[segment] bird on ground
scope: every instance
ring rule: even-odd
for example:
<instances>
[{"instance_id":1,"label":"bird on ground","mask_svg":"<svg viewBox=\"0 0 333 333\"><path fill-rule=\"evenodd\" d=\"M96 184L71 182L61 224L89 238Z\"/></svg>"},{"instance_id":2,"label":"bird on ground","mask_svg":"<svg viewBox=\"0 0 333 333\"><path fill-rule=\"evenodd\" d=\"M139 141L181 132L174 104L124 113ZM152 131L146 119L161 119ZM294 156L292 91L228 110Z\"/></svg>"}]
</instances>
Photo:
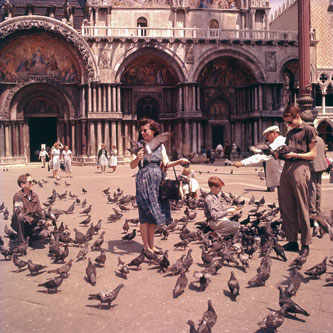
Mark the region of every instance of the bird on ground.
<instances>
[{"instance_id":1,"label":"bird on ground","mask_svg":"<svg viewBox=\"0 0 333 333\"><path fill-rule=\"evenodd\" d=\"M161 273L162 273L166 272L170 264L170 263L168 259L168 250L165 250L163 257L159 264L159 270L157 270Z\"/></svg>"},{"instance_id":2,"label":"bird on ground","mask_svg":"<svg viewBox=\"0 0 333 333\"><path fill-rule=\"evenodd\" d=\"M204 246L201 245L200 247L202 250L201 258L204 264L204 265L208 266L212 263L213 259L213 257L209 255L209 253L205 250Z\"/></svg>"},{"instance_id":3,"label":"bird on ground","mask_svg":"<svg viewBox=\"0 0 333 333\"><path fill-rule=\"evenodd\" d=\"M184 293L186 286L187 288L188 281L187 276L186 278L185 272L182 271L179 276L176 282L176 284L173 290L173 297L176 298L182 294Z\"/></svg>"},{"instance_id":4,"label":"bird on ground","mask_svg":"<svg viewBox=\"0 0 333 333\"><path fill-rule=\"evenodd\" d=\"M211 330L214 326L216 323L217 319L217 315L214 308L213 307L211 300L208 300L208 308L206 312L205 311L201 319L198 324L198 332L211 332Z\"/></svg>"},{"instance_id":5,"label":"bird on ground","mask_svg":"<svg viewBox=\"0 0 333 333\"><path fill-rule=\"evenodd\" d=\"M307 260L307 256L305 255L300 254L291 262L290 266L293 267L294 267L299 270L300 270L304 264L305 264Z\"/></svg>"},{"instance_id":6,"label":"bird on ground","mask_svg":"<svg viewBox=\"0 0 333 333\"><path fill-rule=\"evenodd\" d=\"M90 226L85 235L86 240L88 241L92 240L92 238L95 232L95 228L92 222L90 225Z\"/></svg>"},{"instance_id":7,"label":"bird on ground","mask_svg":"<svg viewBox=\"0 0 333 333\"><path fill-rule=\"evenodd\" d=\"M198 332L196 328L195 329L195 325L193 321L192 320L188 320L187 323L190 327L190 333L196 333Z\"/></svg>"},{"instance_id":8,"label":"bird on ground","mask_svg":"<svg viewBox=\"0 0 333 333\"><path fill-rule=\"evenodd\" d=\"M275 251L277 258L281 257L284 262L287 261L287 256L286 258L285 252L283 246L282 246L276 241L274 241L273 250Z\"/></svg>"},{"instance_id":9,"label":"bird on ground","mask_svg":"<svg viewBox=\"0 0 333 333\"><path fill-rule=\"evenodd\" d=\"M81 201L77 196L75 200L75 201L78 206L81 202Z\"/></svg>"},{"instance_id":10,"label":"bird on ground","mask_svg":"<svg viewBox=\"0 0 333 333\"><path fill-rule=\"evenodd\" d=\"M91 212L92 208L92 205L88 205L90 206L79 213L81 214L85 214L87 215Z\"/></svg>"},{"instance_id":11,"label":"bird on ground","mask_svg":"<svg viewBox=\"0 0 333 333\"><path fill-rule=\"evenodd\" d=\"M54 181L54 185L59 186L60 186L60 183L56 181Z\"/></svg>"},{"instance_id":12,"label":"bird on ground","mask_svg":"<svg viewBox=\"0 0 333 333\"><path fill-rule=\"evenodd\" d=\"M85 235L76 228L74 228L75 234L75 243L79 245L86 243L86 240Z\"/></svg>"},{"instance_id":13,"label":"bird on ground","mask_svg":"<svg viewBox=\"0 0 333 333\"><path fill-rule=\"evenodd\" d=\"M200 285L199 290L201 291L205 291L207 288L209 284L211 276L209 273L203 273L196 271L193 276L197 279Z\"/></svg>"},{"instance_id":14,"label":"bird on ground","mask_svg":"<svg viewBox=\"0 0 333 333\"><path fill-rule=\"evenodd\" d=\"M69 209L65 210L65 214L72 214L75 208L75 201L67 208Z\"/></svg>"},{"instance_id":15,"label":"bird on ground","mask_svg":"<svg viewBox=\"0 0 333 333\"><path fill-rule=\"evenodd\" d=\"M0 211L1 211L5 208L5 204L3 201L0 206Z\"/></svg>"},{"instance_id":16,"label":"bird on ground","mask_svg":"<svg viewBox=\"0 0 333 333\"><path fill-rule=\"evenodd\" d=\"M5 260L7 260L11 259L13 253L12 252L9 248L5 248L4 246L0 246L0 252L5 258Z\"/></svg>"},{"instance_id":17,"label":"bird on ground","mask_svg":"<svg viewBox=\"0 0 333 333\"><path fill-rule=\"evenodd\" d=\"M107 195L110 193L110 187L107 188L102 191L102 192Z\"/></svg>"},{"instance_id":18,"label":"bird on ground","mask_svg":"<svg viewBox=\"0 0 333 333\"><path fill-rule=\"evenodd\" d=\"M249 256L244 250L242 246L241 253L238 254L238 258L242 265L244 272L246 272L246 268L249 268Z\"/></svg>"},{"instance_id":19,"label":"bird on ground","mask_svg":"<svg viewBox=\"0 0 333 333\"><path fill-rule=\"evenodd\" d=\"M14 265L18 268L17 273L21 271L23 267L27 266L28 264L28 262L26 261L22 261L24 260L19 259L17 255L14 255L13 257L13 261Z\"/></svg>"},{"instance_id":20,"label":"bird on ground","mask_svg":"<svg viewBox=\"0 0 333 333\"><path fill-rule=\"evenodd\" d=\"M312 267L304 272L304 274L305 274L312 277L316 278L320 278L321 275L325 273L326 273L327 267L327 257L328 259L327 255L322 262Z\"/></svg>"},{"instance_id":21,"label":"bird on ground","mask_svg":"<svg viewBox=\"0 0 333 333\"><path fill-rule=\"evenodd\" d=\"M86 267L86 271L87 281L93 286L97 285L96 284L96 280L97 276L96 268L93 264L90 257L89 259L88 257L88 266Z\"/></svg>"},{"instance_id":22,"label":"bird on ground","mask_svg":"<svg viewBox=\"0 0 333 333\"><path fill-rule=\"evenodd\" d=\"M221 269L223 266L223 260L216 260L212 262L210 266L206 267L205 269L200 272L206 274L208 274L207 273L211 275L216 275L219 269Z\"/></svg>"},{"instance_id":23,"label":"bird on ground","mask_svg":"<svg viewBox=\"0 0 333 333\"><path fill-rule=\"evenodd\" d=\"M68 191L67 190L62 194L58 194L58 198L61 199L65 199L67 195Z\"/></svg>"},{"instance_id":24,"label":"bird on ground","mask_svg":"<svg viewBox=\"0 0 333 333\"><path fill-rule=\"evenodd\" d=\"M20 253L22 255L27 255L27 251L26 251L28 248L30 237L28 236L25 241L25 242L20 243L17 247L12 250L13 255L14 254L16 254Z\"/></svg>"},{"instance_id":25,"label":"bird on ground","mask_svg":"<svg viewBox=\"0 0 333 333\"><path fill-rule=\"evenodd\" d=\"M186 248L190 242L189 239L186 239L182 240L182 241L175 244L174 245L174 249L181 248L185 251Z\"/></svg>"},{"instance_id":26,"label":"bird on ground","mask_svg":"<svg viewBox=\"0 0 333 333\"><path fill-rule=\"evenodd\" d=\"M145 257L149 260L149 264L150 263L153 261L157 263L159 263L159 259L157 254L150 250L146 249L144 253L145 253Z\"/></svg>"},{"instance_id":27,"label":"bird on ground","mask_svg":"<svg viewBox=\"0 0 333 333\"><path fill-rule=\"evenodd\" d=\"M9 212L7 208L7 206L3 212L3 214L4 220L8 220L9 216Z\"/></svg>"},{"instance_id":28,"label":"bird on ground","mask_svg":"<svg viewBox=\"0 0 333 333\"><path fill-rule=\"evenodd\" d=\"M77 195L73 194L70 190L69 192L69 196L72 198L77 198Z\"/></svg>"},{"instance_id":29,"label":"bird on ground","mask_svg":"<svg viewBox=\"0 0 333 333\"><path fill-rule=\"evenodd\" d=\"M189 249L186 256L183 261L182 264L184 271L187 272L192 264L193 264L193 259L191 253L192 253L192 249Z\"/></svg>"},{"instance_id":30,"label":"bird on ground","mask_svg":"<svg viewBox=\"0 0 333 333\"><path fill-rule=\"evenodd\" d=\"M132 260L128 265L129 266L136 266L138 271L140 268L141 270L141 265L144 261L145 256L144 254L145 250L143 249L142 248L141 254Z\"/></svg>"},{"instance_id":31,"label":"bird on ground","mask_svg":"<svg viewBox=\"0 0 333 333\"><path fill-rule=\"evenodd\" d=\"M29 258L28 263L28 268L30 272L31 276L32 276L43 273L45 271L41 271L44 269L48 267L44 265L36 264L32 263L32 262Z\"/></svg>"},{"instance_id":32,"label":"bird on ground","mask_svg":"<svg viewBox=\"0 0 333 333\"><path fill-rule=\"evenodd\" d=\"M89 252L88 243L86 242L83 247L81 247L80 251L78 253L76 258L78 259L75 261L79 261L85 259L88 252Z\"/></svg>"},{"instance_id":33,"label":"bird on ground","mask_svg":"<svg viewBox=\"0 0 333 333\"><path fill-rule=\"evenodd\" d=\"M86 194L88 192L83 186L82 189L82 193Z\"/></svg>"},{"instance_id":34,"label":"bird on ground","mask_svg":"<svg viewBox=\"0 0 333 333\"><path fill-rule=\"evenodd\" d=\"M228 281L228 286L231 293L234 299L236 300L236 298L239 294L240 288L239 281L237 280L233 271L231 271L231 275L229 280Z\"/></svg>"},{"instance_id":35,"label":"bird on ground","mask_svg":"<svg viewBox=\"0 0 333 333\"><path fill-rule=\"evenodd\" d=\"M100 218L94 227L95 231L95 235L96 233L97 235L100 230L102 226L102 221Z\"/></svg>"},{"instance_id":36,"label":"bird on ground","mask_svg":"<svg viewBox=\"0 0 333 333\"><path fill-rule=\"evenodd\" d=\"M123 278L127 279L127 274L129 273L129 269L127 264L126 264L121 260L120 256L118 256L118 260L117 271Z\"/></svg>"},{"instance_id":37,"label":"bird on ground","mask_svg":"<svg viewBox=\"0 0 333 333\"><path fill-rule=\"evenodd\" d=\"M87 199L84 199L81 204L81 207L84 208L85 207L87 203Z\"/></svg>"},{"instance_id":38,"label":"bird on ground","mask_svg":"<svg viewBox=\"0 0 333 333\"><path fill-rule=\"evenodd\" d=\"M4 242L1 236L0 237L0 246L3 246L4 244Z\"/></svg>"},{"instance_id":39,"label":"bird on ground","mask_svg":"<svg viewBox=\"0 0 333 333\"><path fill-rule=\"evenodd\" d=\"M88 215L87 218L80 222L78 223L81 225L86 226L90 223L91 219L91 215Z\"/></svg>"},{"instance_id":40,"label":"bird on ground","mask_svg":"<svg viewBox=\"0 0 333 333\"><path fill-rule=\"evenodd\" d=\"M97 251L101 250L101 245L102 245L104 241L104 237L105 231L103 231L99 237L99 238L95 240L95 241L91 247L91 251Z\"/></svg>"},{"instance_id":41,"label":"bird on ground","mask_svg":"<svg viewBox=\"0 0 333 333\"><path fill-rule=\"evenodd\" d=\"M119 204L119 207L121 211L129 211L130 209L125 205Z\"/></svg>"},{"instance_id":42,"label":"bird on ground","mask_svg":"<svg viewBox=\"0 0 333 333\"><path fill-rule=\"evenodd\" d=\"M124 223L123 227L122 227L125 234L128 232L129 228L129 224L127 220L127 218Z\"/></svg>"},{"instance_id":43,"label":"bird on ground","mask_svg":"<svg viewBox=\"0 0 333 333\"><path fill-rule=\"evenodd\" d=\"M66 244L65 243L63 251L60 247L58 254L57 252L53 257L54 263L59 262L64 263L65 258L67 258L69 254L69 251L68 244Z\"/></svg>"},{"instance_id":44,"label":"bird on ground","mask_svg":"<svg viewBox=\"0 0 333 333\"><path fill-rule=\"evenodd\" d=\"M65 179L65 186L70 186L72 184L68 183Z\"/></svg>"},{"instance_id":45,"label":"bird on ground","mask_svg":"<svg viewBox=\"0 0 333 333\"><path fill-rule=\"evenodd\" d=\"M49 294L50 290L55 290L55 292L59 291L57 290L62 283L63 281L63 276L59 275L61 276L55 277L49 280L44 283L40 284L38 284L38 286L47 288L47 294L48 292Z\"/></svg>"},{"instance_id":46,"label":"bird on ground","mask_svg":"<svg viewBox=\"0 0 333 333\"><path fill-rule=\"evenodd\" d=\"M135 238L136 234L136 229L133 229L133 231L131 233L127 234L126 235L122 237L122 240L126 240L131 241Z\"/></svg>"},{"instance_id":47,"label":"bird on ground","mask_svg":"<svg viewBox=\"0 0 333 333\"><path fill-rule=\"evenodd\" d=\"M263 270L259 272L258 273L246 283L250 286L260 286L265 285L266 281L268 280L270 276L270 272L267 270Z\"/></svg>"},{"instance_id":48,"label":"bird on ground","mask_svg":"<svg viewBox=\"0 0 333 333\"><path fill-rule=\"evenodd\" d=\"M63 277L63 278L67 278L68 277L68 273L70 270L72 266L73 259L70 259L67 263L62 266L58 268L53 270L49 270L48 273L56 273Z\"/></svg>"},{"instance_id":49,"label":"bird on ground","mask_svg":"<svg viewBox=\"0 0 333 333\"><path fill-rule=\"evenodd\" d=\"M287 305L286 309L284 310L288 313L301 314L307 316L311 315L297 304L290 298L284 294L283 289L281 286L278 286L279 292L279 304L281 308L285 306L283 305Z\"/></svg>"},{"instance_id":50,"label":"bird on ground","mask_svg":"<svg viewBox=\"0 0 333 333\"><path fill-rule=\"evenodd\" d=\"M173 276L180 274L180 273L182 270L183 265L182 264L183 260L185 256L185 254L184 254L179 258L177 259L175 263L169 266L169 270Z\"/></svg>"},{"instance_id":51,"label":"bird on ground","mask_svg":"<svg viewBox=\"0 0 333 333\"><path fill-rule=\"evenodd\" d=\"M286 288L284 292L286 296L290 297L295 296L301 284L301 277L299 272L297 269L293 269L291 275L291 276L288 282L288 286Z\"/></svg>"},{"instance_id":52,"label":"bird on ground","mask_svg":"<svg viewBox=\"0 0 333 333\"><path fill-rule=\"evenodd\" d=\"M285 311L287 307L287 305L286 305L278 311L272 310L270 312L263 320L258 323L259 327L263 329L266 329L273 332L277 332L277 328L281 326L283 324L285 315Z\"/></svg>"},{"instance_id":53,"label":"bird on ground","mask_svg":"<svg viewBox=\"0 0 333 333\"><path fill-rule=\"evenodd\" d=\"M100 254L99 256L95 258L95 261L97 265L105 267L106 257L105 252L106 251L102 249Z\"/></svg>"},{"instance_id":54,"label":"bird on ground","mask_svg":"<svg viewBox=\"0 0 333 333\"><path fill-rule=\"evenodd\" d=\"M119 284L115 289L106 291L105 292L101 292L97 294L90 294L88 299L91 300L95 300L95 299L100 301L100 303L98 306L100 309L103 303L107 303L111 310L111 303L117 298L120 291L124 286L124 284Z\"/></svg>"},{"instance_id":55,"label":"bird on ground","mask_svg":"<svg viewBox=\"0 0 333 333\"><path fill-rule=\"evenodd\" d=\"M7 237L11 240L13 240L17 238L17 233L12 230L8 228L7 223L4 228L4 232L6 236Z\"/></svg>"}]
</instances>

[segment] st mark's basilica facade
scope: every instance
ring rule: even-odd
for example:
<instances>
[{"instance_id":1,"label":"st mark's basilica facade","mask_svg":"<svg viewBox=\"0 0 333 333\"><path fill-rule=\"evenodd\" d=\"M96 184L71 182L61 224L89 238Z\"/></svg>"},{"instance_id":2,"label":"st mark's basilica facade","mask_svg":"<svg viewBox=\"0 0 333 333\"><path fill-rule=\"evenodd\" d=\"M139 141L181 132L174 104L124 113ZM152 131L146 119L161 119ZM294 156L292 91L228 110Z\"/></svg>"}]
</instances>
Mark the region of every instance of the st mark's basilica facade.
<instances>
[{"instance_id":1,"label":"st mark's basilica facade","mask_svg":"<svg viewBox=\"0 0 333 333\"><path fill-rule=\"evenodd\" d=\"M285 106L296 103L298 75L298 51L297 30L270 30L270 2L263 0L81 0L60 1L37 0L33 1L5 0L2 4L0 31L0 162L13 164L35 161L42 142L51 147L57 137L71 148L76 163L87 164L96 162L96 154L103 141L109 149L113 143L117 146L120 161L129 160L128 149L130 140L137 140L136 120L145 117L156 119L162 124L164 131L171 131L173 135L166 147L169 153L174 145L180 154L199 153L201 146L215 148L218 143L235 142L243 151L262 140L261 133L268 126L275 124L284 130L281 116ZM312 90L315 106L317 99L318 73L315 65L311 69ZM315 34L311 38L311 63L315 64L317 40ZM325 131L328 141L333 122L327 115L321 118L326 124Z\"/></svg>"}]
</instances>

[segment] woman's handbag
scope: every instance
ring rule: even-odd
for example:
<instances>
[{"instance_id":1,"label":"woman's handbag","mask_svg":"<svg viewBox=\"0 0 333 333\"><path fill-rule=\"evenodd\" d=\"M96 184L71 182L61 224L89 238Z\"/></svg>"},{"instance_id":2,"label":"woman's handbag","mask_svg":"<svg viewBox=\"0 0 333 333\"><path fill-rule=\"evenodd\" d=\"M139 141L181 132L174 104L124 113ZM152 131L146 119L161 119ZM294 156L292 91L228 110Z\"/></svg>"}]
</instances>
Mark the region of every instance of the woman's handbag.
<instances>
[{"instance_id":1,"label":"woman's handbag","mask_svg":"<svg viewBox=\"0 0 333 333\"><path fill-rule=\"evenodd\" d=\"M176 179L174 180L167 179L163 179L159 186L159 196L161 200L169 199L174 200L178 200L181 198L180 191L180 182L177 178L174 166L173 168L175 176Z\"/></svg>"}]
</instances>

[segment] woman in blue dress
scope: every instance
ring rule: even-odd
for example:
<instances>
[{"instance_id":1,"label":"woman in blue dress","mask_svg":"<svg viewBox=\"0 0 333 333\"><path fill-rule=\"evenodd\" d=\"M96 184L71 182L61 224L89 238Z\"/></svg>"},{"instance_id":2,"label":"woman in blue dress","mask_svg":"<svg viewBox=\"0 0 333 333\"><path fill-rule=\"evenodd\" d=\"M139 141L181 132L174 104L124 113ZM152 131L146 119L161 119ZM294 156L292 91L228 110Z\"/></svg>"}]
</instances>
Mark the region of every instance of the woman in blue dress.
<instances>
[{"instance_id":1,"label":"woman in blue dress","mask_svg":"<svg viewBox=\"0 0 333 333\"><path fill-rule=\"evenodd\" d=\"M149 156L146 156L144 149L140 149L137 153L132 155L132 159L130 165L132 169L139 167L136 177L136 198L139 212L140 226L140 231L143 243L144 249L153 252L160 252L154 245L154 234L156 225L161 225L171 223L170 207L168 199L162 201L159 197L159 185L164 177L166 169L181 164L189 164L188 160L184 158L170 162L167 155L164 145L160 144ZM153 138L159 134L160 130L160 126L156 121L149 119L141 119L139 122L139 131L142 137L148 144Z\"/></svg>"}]
</instances>

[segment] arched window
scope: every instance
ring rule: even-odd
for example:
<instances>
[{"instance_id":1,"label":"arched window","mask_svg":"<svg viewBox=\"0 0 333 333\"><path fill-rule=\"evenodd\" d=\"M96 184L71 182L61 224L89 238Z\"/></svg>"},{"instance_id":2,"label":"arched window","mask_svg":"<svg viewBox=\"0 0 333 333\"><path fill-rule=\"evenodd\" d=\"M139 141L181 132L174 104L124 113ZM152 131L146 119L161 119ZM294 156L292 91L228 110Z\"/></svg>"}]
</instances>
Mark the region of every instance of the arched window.
<instances>
[{"instance_id":1,"label":"arched window","mask_svg":"<svg viewBox=\"0 0 333 333\"><path fill-rule=\"evenodd\" d=\"M141 27L146 27L148 26L147 21L147 19L143 17L141 17L137 19L137 27L143 28ZM146 29L138 29L138 36L146 36L147 34L147 33Z\"/></svg>"},{"instance_id":2,"label":"arched window","mask_svg":"<svg viewBox=\"0 0 333 333\"><path fill-rule=\"evenodd\" d=\"M218 37L219 29L219 22L217 20L213 19L209 22L210 36L210 37L214 37L214 38Z\"/></svg>"}]
</instances>

